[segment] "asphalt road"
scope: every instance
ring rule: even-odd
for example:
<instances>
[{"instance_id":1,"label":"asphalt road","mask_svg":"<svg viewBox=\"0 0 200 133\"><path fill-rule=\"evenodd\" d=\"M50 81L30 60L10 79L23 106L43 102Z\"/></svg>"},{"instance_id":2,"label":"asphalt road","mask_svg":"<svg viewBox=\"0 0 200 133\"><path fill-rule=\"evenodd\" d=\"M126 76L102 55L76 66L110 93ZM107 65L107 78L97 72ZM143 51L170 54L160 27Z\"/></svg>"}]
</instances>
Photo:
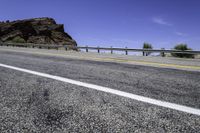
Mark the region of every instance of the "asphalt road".
<instances>
[{"instance_id":1,"label":"asphalt road","mask_svg":"<svg viewBox=\"0 0 200 133\"><path fill-rule=\"evenodd\" d=\"M123 97L78 86L22 72L0 67L0 132L89 132L150 132L154 133L177 132L196 133L200 132L200 116L186 113L179 111L157 106ZM111 88L118 90L151 98L195 108L200 109L200 72L194 71L189 71L174 69L116 63L102 62L82 60L67 58L15 52L0 51L0 63L54 75Z\"/></svg>"}]
</instances>

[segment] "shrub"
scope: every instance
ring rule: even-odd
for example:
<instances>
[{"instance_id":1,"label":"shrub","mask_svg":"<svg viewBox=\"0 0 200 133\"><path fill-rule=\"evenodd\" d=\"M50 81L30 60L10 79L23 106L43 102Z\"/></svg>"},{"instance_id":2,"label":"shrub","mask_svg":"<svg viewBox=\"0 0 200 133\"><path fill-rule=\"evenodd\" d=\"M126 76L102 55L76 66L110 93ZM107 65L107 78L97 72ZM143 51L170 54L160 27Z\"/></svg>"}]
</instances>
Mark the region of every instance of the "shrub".
<instances>
[{"instance_id":1,"label":"shrub","mask_svg":"<svg viewBox=\"0 0 200 133\"><path fill-rule=\"evenodd\" d=\"M16 37L12 40L12 42L17 43L25 43L26 41L22 38L18 36Z\"/></svg>"},{"instance_id":2,"label":"shrub","mask_svg":"<svg viewBox=\"0 0 200 133\"><path fill-rule=\"evenodd\" d=\"M153 49L152 45L148 43L144 43L143 45L143 49ZM151 52L143 52L143 56L147 55L145 56L147 56L151 54Z\"/></svg>"},{"instance_id":3,"label":"shrub","mask_svg":"<svg viewBox=\"0 0 200 133\"><path fill-rule=\"evenodd\" d=\"M180 53L172 53L171 55L175 57L186 58L194 58L194 54ZM175 46L174 49L177 50L185 51L188 50L193 50L190 48L188 48L187 44L179 44Z\"/></svg>"}]
</instances>

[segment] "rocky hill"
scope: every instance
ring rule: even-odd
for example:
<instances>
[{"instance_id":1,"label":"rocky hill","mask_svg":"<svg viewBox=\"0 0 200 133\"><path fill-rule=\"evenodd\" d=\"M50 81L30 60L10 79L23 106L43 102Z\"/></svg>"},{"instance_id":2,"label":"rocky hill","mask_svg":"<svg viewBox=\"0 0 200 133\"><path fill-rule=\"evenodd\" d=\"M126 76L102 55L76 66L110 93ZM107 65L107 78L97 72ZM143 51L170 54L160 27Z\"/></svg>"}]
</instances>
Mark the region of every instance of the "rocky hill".
<instances>
[{"instance_id":1,"label":"rocky hill","mask_svg":"<svg viewBox=\"0 0 200 133\"><path fill-rule=\"evenodd\" d=\"M65 33L63 24L57 24L55 20L51 18L32 18L34 19L19 20L10 22L8 21L4 22L0 22L0 42L22 43L26 43L45 44L66 45L67 45L70 47L74 47L78 45L76 43L69 34Z\"/></svg>"}]
</instances>

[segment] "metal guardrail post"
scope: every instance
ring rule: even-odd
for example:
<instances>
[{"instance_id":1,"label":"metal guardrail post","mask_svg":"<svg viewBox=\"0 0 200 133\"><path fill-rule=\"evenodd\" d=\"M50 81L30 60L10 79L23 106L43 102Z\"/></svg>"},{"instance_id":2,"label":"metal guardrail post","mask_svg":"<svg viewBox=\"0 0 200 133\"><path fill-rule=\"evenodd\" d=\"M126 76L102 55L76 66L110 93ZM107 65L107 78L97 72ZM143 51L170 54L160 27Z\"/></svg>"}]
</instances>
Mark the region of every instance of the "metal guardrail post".
<instances>
[{"instance_id":1,"label":"metal guardrail post","mask_svg":"<svg viewBox=\"0 0 200 133\"><path fill-rule=\"evenodd\" d=\"M161 56L164 57L165 57L165 52L163 52L165 51L161 52ZM165 48L161 48L161 50L165 50Z\"/></svg>"},{"instance_id":2,"label":"metal guardrail post","mask_svg":"<svg viewBox=\"0 0 200 133\"><path fill-rule=\"evenodd\" d=\"M65 50L67 51L68 49L67 45L64 45Z\"/></svg>"},{"instance_id":3,"label":"metal guardrail post","mask_svg":"<svg viewBox=\"0 0 200 133\"><path fill-rule=\"evenodd\" d=\"M111 45L111 54L113 54L113 50Z\"/></svg>"},{"instance_id":4,"label":"metal guardrail post","mask_svg":"<svg viewBox=\"0 0 200 133\"><path fill-rule=\"evenodd\" d=\"M97 49L98 53L100 53L100 50L98 46Z\"/></svg>"},{"instance_id":5,"label":"metal guardrail post","mask_svg":"<svg viewBox=\"0 0 200 133\"><path fill-rule=\"evenodd\" d=\"M143 56L148 56L149 53L146 51L145 50L143 47L144 52L143 50ZM148 50L148 49L147 48L147 50Z\"/></svg>"},{"instance_id":6,"label":"metal guardrail post","mask_svg":"<svg viewBox=\"0 0 200 133\"><path fill-rule=\"evenodd\" d=\"M128 52L127 47L125 47L126 51L125 49L125 54L128 55Z\"/></svg>"},{"instance_id":7,"label":"metal guardrail post","mask_svg":"<svg viewBox=\"0 0 200 133\"><path fill-rule=\"evenodd\" d=\"M88 46L86 46L86 52L88 52Z\"/></svg>"}]
</instances>

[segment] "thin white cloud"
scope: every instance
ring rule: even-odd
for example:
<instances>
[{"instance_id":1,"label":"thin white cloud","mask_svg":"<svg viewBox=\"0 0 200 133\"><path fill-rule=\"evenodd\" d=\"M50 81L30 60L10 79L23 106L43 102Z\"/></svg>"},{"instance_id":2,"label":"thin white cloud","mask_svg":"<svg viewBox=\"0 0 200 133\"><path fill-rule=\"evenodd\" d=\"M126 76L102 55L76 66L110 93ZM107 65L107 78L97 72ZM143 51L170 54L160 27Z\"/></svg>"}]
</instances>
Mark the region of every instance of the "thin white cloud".
<instances>
[{"instance_id":1,"label":"thin white cloud","mask_svg":"<svg viewBox=\"0 0 200 133\"><path fill-rule=\"evenodd\" d=\"M180 32L175 32L176 35L181 36L187 36L187 34Z\"/></svg>"},{"instance_id":2,"label":"thin white cloud","mask_svg":"<svg viewBox=\"0 0 200 133\"><path fill-rule=\"evenodd\" d=\"M154 23L161 25L172 26L172 24L159 17L153 17L152 20Z\"/></svg>"}]
</instances>

